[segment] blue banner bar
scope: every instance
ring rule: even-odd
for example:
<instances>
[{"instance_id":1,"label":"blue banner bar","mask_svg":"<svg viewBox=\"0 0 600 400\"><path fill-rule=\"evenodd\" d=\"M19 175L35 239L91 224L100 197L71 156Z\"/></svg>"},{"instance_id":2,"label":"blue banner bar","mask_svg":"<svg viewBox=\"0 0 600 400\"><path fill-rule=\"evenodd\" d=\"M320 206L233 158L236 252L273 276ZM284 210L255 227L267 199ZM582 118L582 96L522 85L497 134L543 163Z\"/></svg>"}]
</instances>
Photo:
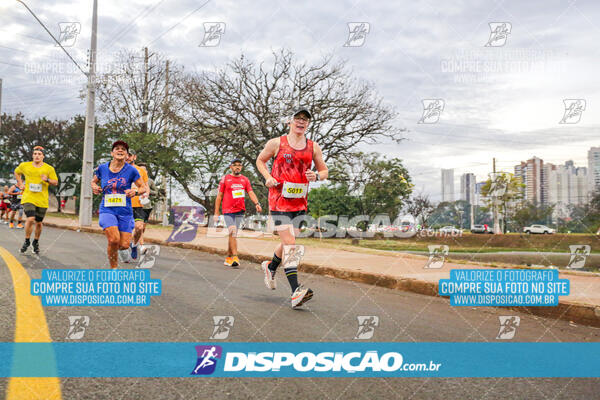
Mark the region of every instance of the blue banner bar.
<instances>
[{"instance_id":1,"label":"blue banner bar","mask_svg":"<svg viewBox=\"0 0 600 400\"><path fill-rule=\"evenodd\" d=\"M600 343L463 343L315 342L242 343L238 342L195 343L88 343L0 343L0 377L276 377L600 377L600 370L597 366L600 358Z\"/></svg>"},{"instance_id":2,"label":"blue banner bar","mask_svg":"<svg viewBox=\"0 0 600 400\"><path fill-rule=\"evenodd\" d=\"M151 296L159 296L162 292L162 285L160 279L151 279L150 270L132 269L111 270L103 269L91 269L87 270L79 269L47 269L42 271L42 279L31 279L30 289L33 296L41 296L42 306L149 306L151 302Z\"/></svg>"},{"instance_id":3,"label":"blue banner bar","mask_svg":"<svg viewBox=\"0 0 600 400\"><path fill-rule=\"evenodd\" d=\"M559 296L566 296L570 294L570 283L568 279L559 279L559 271L552 269L534 270L518 269L452 269L450 273L450 279L439 279L438 292L440 296L450 296L450 306L469 306L473 307L484 306L557 306L559 302Z\"/></svg>"}]
</instances>

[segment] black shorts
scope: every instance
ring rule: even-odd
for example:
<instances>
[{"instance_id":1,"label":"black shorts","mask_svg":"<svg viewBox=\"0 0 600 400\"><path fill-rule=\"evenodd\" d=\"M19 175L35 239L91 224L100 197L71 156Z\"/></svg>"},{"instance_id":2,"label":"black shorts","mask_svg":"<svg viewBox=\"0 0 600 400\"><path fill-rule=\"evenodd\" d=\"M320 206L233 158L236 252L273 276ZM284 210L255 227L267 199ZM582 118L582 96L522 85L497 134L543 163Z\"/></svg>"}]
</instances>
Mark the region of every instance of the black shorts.
<instances>
[{"instance_id":1,"label":"black shorts","mask_svg":"<svg viewBox=\"0 0 600 400\"><path fill-rule=\"evenodd\" d=\"M239 229L241 223L242 223L245 213L245 211L237 211L239 212L231 213L225 213L223 214L226 226L229 228L229 227L234 226Z\"/></svg>"},{"instance_id":2,"label":"black shorts","mask_svg":"<svg viewBox=\"0 0 600 400\"><path fill-rule=\"evenodd\" d=\"M269 211L274 221L274 226L287 225L293 225L295 229L300 229L302 222L305 222L306 210L301 210L297 211Z\"/></svg>"},{"instance_id":3,"label":"black shorts","mask_svg":"<svg viewBox=\"0 0 600 400\"><path fill-rule=\"evenodd\" d=\"M152 209L145 209L142 207L133 207L133 211L134 221L143 221L144 223L148 223L149 217L152 211Z\"/></svg>"},{"instance_id":4,"label":"black shorts","mask_svg":"<svg viewBox=\"0 0 600 400\"><path fill-rule=\"evenodd\" d=\"M23 208L21 202L20 204L20 200L16 202L11 202L10 207L11 210L15 211L22 210Z\"/></svg>"},{"instance_id":5,"label":"black shorts","mask_svg":"<svg viewBox=\"0 0 600 400\"><path fill-rule=\"evenodd\" d=\"M35 217L35 221L38 222L42 222L45 216L47 209L47 208L38 207L31 203L24 203L22 204L24 212L27 217L28 218Z\"/></svg>"}]
</instances>

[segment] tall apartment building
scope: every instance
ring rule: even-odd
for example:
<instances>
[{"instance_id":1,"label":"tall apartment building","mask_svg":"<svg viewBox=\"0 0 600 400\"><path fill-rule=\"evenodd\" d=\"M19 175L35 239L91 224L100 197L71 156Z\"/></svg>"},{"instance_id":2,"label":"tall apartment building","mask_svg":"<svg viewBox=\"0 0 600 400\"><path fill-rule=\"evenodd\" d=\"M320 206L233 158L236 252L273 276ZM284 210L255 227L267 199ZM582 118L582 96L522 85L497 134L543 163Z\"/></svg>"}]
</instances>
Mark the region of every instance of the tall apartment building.
<instances>
[{"instance_id":1,"label":"tall apartment building","mask_svg":"<svg viewBox=\"0 0 600 400\"><path fill-rule=\"evenodd\" d=\"M588 152L588 184L588 188L590 195L595 192L600 191L600 147L591 147Z\"/></svg>"},{"instance_id":2,"label":"tall apartment building","mask_svg":"<svg viewBox=\"0 0 600 400\"><path fill-rule=\"evenodd\" d=\"M474 173L464 173L461 177L460 199L465 201L470 204L475 204L476 180Z\"/></svg>"},{"instance_id":3,"label":"tall apartment building","mask_svg":"<svg viewBox=\"0 0 600 400\"><path fill-rule=\"evenodd\" d=\"M589 181L588 176L589 176L589 172L588 168L584 167L580 167L576 169L576 186L578 195L577 200L579 201L575 204L584 204L588 202L591 198L591 193L589 185Z\"/></svg>"},{"instance_id":4,"label":"tall apartment building","mask_svg":"<svg viewBox=\"0 0 600 400\"><path fill-rule=\"evenodd\" d=\"M588 169L584 167L576 167L571 159L563 165L557 165L550 163L545 163L540 159L534 156L534 158L515 166L515 175L520 177L525 185L524 192L524 197L526 201L532 202L538 205L558 205L557 210L563 210L560 214L565 214L567 209L566 205L579 205L588 202Z\"/></svg>"},{"instance_id":5,"label":"tall apartment building","mask_svg":"<svg viewBox=\"0 0 600 400\"><path fill-rule=\"evenodd\" d=\"M441 169L441 175L442 202L454 202L454 169Z\"/></svg>"},{"instance_id":6,"label":"tall apartment building","mask_svg":"<svg viewBox=\"0 0 600 400\"><path fill-rule=\"evenodd\" d=\"M544 201L544 197L547 196L547 187L543 189L545 182L545 174L543 174L543 160L534 156L532 159L522 162L514 167L515 176L520 177L523 184L525 184L524 193L524 199L535 204L542 204Z\"/></svg>"}]
</instances>

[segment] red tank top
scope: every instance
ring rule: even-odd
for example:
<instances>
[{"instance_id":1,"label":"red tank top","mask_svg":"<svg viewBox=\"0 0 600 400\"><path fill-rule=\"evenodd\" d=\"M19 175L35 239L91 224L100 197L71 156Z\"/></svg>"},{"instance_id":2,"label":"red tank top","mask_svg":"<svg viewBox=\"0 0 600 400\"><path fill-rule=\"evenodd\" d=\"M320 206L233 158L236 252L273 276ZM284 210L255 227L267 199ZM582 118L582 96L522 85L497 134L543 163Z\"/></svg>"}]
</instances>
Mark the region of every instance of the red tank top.
<instances>
[{"instance_id":1,"label":"red tank top","mask_svg":"<svg viewBox=\"0 0 600 400\"><path fill-rule=\"evenodd\" d=\"M291 212L296 211L307 210L307 205L308 181L305 174L307 169L311 169L313 160L313 142L307 138L305 148L301 150L297 150L291 147L288 141L287 135L280 136L280 141L279 150L274 160L271 173L271 176L281 184L269 189L269 206L271 211L286 211Z\"/></svg>"}]
</instances>

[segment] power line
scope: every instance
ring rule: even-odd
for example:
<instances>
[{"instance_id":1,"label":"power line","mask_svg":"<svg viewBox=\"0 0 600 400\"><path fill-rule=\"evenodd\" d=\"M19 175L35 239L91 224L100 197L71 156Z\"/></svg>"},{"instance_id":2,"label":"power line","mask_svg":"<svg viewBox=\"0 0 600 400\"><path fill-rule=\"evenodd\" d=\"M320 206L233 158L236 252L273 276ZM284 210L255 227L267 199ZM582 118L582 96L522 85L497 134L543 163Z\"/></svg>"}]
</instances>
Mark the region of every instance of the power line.
<instances>
[{"instance_id":1,"label":"power line","mask_svg":"<svg viewBox=\"0 0 600 400\"><path fill-rule=\"evenodd\" d=\"M161 4L166 0L160 0L153 6L149 6L141 12L131 21L112 38L109 43L103 46L102 50L113 45L116 41L120 39L130 31L134 28L134 24L139 18L144 18L157 8Z\"/></svg>"},{"instance_id":2,"label":"power line","mask_svg":"<svg viewBox=\"0 0 600 400\"><path fill-rule=\"evenodd\" d=\"M17 35L33 39L41 41L48 43L53 43L52 41L33 36L22 34L14 32L10 32L11 35Z\"/></svg>"},{"instance_id":3,"label":"power line","mask_svg":"<svg viewBox=\"0 0 600 400\"><path fill-rule=\"evenodd\" d=\"M28 51L11 47L0 45L0 48L4 48L12 50L26 53L30 54L34 54Z\"/></svg>"},{"instance_id":4,"label":"power line","mask_svg":"<svg viewBox=\"0 0 600 400\"><path fill-rule=\"evenodd\" d=\"M165 31L160 35L156 38L147 44L145 47L147 47L155 42L161 38L166 34L172 30L188 18L195 13L205 6L211 0L208 0L205 2L200 6L189 13L187 15L174 25Z\"/></svg>"},{"instance_id":5,"label":"power line","mask_svg":"<svg viewBox=\"0 0 600 400\"><path fill-rule=\"evenodd\" d=\"M22 68L24 68L24 65L15 64L2 61L0 61L0 64L3 64L17 67Z\"/></svg>"},{"instance_id":6,"label":"power line","mask_svg":"<svg viewBox=\"0 0 600 400\"><path fill-rule=\"evenodd\" d=\"M50 31L28 6L21 0L16 0L19 2L23 5L46 31L52 38L56 43L79 69L83 74L87 76L87 74L79 65L73 58L70 54L54 36Z\"/></svg>"}]
</instances>

